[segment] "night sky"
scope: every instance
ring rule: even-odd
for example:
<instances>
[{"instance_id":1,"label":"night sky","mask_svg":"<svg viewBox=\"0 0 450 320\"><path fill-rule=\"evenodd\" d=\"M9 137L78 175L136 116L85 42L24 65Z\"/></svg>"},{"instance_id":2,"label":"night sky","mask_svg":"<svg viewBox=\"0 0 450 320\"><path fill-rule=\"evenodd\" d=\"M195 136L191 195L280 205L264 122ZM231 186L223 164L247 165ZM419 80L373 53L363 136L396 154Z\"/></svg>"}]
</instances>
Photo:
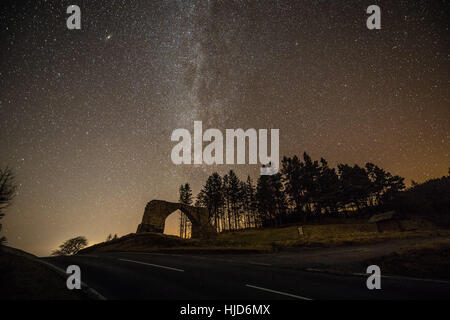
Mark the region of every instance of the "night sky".
<instances>
[{"instance_id":1,"label":"night sky","mask_svg":"<svg viewBox=\"0 0 450 320\"><path fill-rule=\"evenodd\" d=\"M40 1L1 3L0 19L1 37L0 74L0 165L13 167L19 184L18 193L2 224L10 245L44 256L68 238L84 234L92 244L104 240L109 233L121 235L136 231L147 202L153 199L177 201L179 184L190 182L196 195L209 174L217 170L221 175L232 167L243 180L248 173L256 181L260 165L209 166L173 165L170 156L175 142L170 141L171 132L177 128L193 129L193 120L202 120L204 128L232 129L237 128L280 129L280 155L310 153L313 158L325 157L333 167L339 162L363 164L370 161L395 174L420 182L447 174L450 165L449 36L449 1L316 1L128 1ZM376 3L381 7L381 30L367 30L365 8ZM68 30L66 9L72 3L81 7L81 30Z\"/></svg>"}]
</instances>

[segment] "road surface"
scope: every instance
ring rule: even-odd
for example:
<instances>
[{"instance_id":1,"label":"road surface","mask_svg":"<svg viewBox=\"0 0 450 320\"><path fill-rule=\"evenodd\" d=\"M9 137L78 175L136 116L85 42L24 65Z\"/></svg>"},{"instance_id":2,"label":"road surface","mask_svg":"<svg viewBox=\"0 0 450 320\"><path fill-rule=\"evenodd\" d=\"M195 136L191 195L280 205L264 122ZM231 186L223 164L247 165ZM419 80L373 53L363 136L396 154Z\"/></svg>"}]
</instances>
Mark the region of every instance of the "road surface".
<instances>
[{"instance_id":1,"label":"road surface","mask_svg":"<svg viewBox=\"0 0 450 320\"><path fill-rule=\"evenodd\" d=\"M97 254L41 258L65 271L69 265L78 265L81 270L81 280L107 299L205 300L211 299L244 300L265 300L292 299L296 300L337 299L448 299L450 295L450 282L421 280L406 278L381 278L381 290L368 290L366 284L367 276L341 275L307 271L281 267L271 264L267 254L264 262L252 260L252 256L244 258L238 255L224 255L220 256L208 255L145 253L101 253Z\"/></svg>"}]
</instances>

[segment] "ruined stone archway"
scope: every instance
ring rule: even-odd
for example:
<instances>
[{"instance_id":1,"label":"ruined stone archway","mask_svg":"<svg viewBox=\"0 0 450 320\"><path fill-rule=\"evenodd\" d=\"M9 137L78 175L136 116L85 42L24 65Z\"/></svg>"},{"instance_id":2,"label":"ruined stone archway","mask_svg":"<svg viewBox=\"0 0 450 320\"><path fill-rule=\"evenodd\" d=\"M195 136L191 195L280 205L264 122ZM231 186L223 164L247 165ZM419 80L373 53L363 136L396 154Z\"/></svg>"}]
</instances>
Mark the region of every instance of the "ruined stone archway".
<instances>
[{"instance_id":1,"label":"ruined stone archway","mask_svg":"<svg viewBox=\"0 0 450 320\"><path fill-rule=\"evenodd\" d=\"M136 233L150 232L163 233L166 219L172 212L179 210L186 214L192 224L191 238L206 238L216 233L209 221L208 209L201 207L197 207L176 203L159 200L152 200L146 205L141 224L138 227Z\"/></svg>"}]
</instances>

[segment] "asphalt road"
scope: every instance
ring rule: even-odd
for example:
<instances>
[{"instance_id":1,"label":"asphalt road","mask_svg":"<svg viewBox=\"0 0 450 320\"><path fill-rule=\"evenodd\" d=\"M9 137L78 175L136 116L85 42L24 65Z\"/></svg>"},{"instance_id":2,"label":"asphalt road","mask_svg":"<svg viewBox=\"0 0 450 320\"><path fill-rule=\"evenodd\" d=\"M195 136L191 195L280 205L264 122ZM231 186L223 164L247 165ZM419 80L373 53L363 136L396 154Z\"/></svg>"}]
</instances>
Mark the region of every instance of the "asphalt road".
<instances>
[{"instance_id":1,"label":"asphalt road","mask_svg":"<svg viewBox=\"0 0 450 320\"><path fill-rule=\"evenodd\" d=\"M339 275L277 267L267 263L255 262L250 259L234 259L232 255L226 256L179 254L135 253L103 253L92 255L82 255L66 257L51 257L42 259L64 270L70 265L78 265L81 270L81 280L107 299L150 299L173 300L205 300L212 299L243 300L265 300L292 299L296 300L317 299L448 299L450 295L450 282L421 280L402 278L381 278L381 290L368 290L366 284L367 276Z\"/></svg>"}]
</instances>

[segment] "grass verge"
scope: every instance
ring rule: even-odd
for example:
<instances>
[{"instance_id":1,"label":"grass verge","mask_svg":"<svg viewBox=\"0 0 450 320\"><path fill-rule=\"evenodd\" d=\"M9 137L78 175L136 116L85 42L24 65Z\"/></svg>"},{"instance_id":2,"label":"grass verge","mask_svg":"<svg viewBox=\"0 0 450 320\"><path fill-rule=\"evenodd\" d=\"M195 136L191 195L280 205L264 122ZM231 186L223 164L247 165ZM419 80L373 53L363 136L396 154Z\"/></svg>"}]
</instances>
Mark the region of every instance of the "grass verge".
<instances>
[{"instance_id":1,"label":"grass verge","mask_svg":"<svg viewBox=\"0 0 450 320\"><path fill-rule=\"evenodd\" d=\"M423 278L431 278L450 279L450 239L439 239L441 240L430 241L424 244L404 247L391 254L367 261L364 265L374 264L380 266L382 273L387 274L399 275Z\"/></svg>"},{"instance_id":2,"label":"grass verge","mask_svg":"<svg viewBox=\"0 0 450 320\"><path fill-rule=\"evenodd\" d=\"M39 262L28 257L5 252L0 249L0 281L1 285L0 294L0 300L81 300L86 299L84 295L77 290L68 290L66 286L66 280L55 272Z\"/></svg>"}]
</instances>

